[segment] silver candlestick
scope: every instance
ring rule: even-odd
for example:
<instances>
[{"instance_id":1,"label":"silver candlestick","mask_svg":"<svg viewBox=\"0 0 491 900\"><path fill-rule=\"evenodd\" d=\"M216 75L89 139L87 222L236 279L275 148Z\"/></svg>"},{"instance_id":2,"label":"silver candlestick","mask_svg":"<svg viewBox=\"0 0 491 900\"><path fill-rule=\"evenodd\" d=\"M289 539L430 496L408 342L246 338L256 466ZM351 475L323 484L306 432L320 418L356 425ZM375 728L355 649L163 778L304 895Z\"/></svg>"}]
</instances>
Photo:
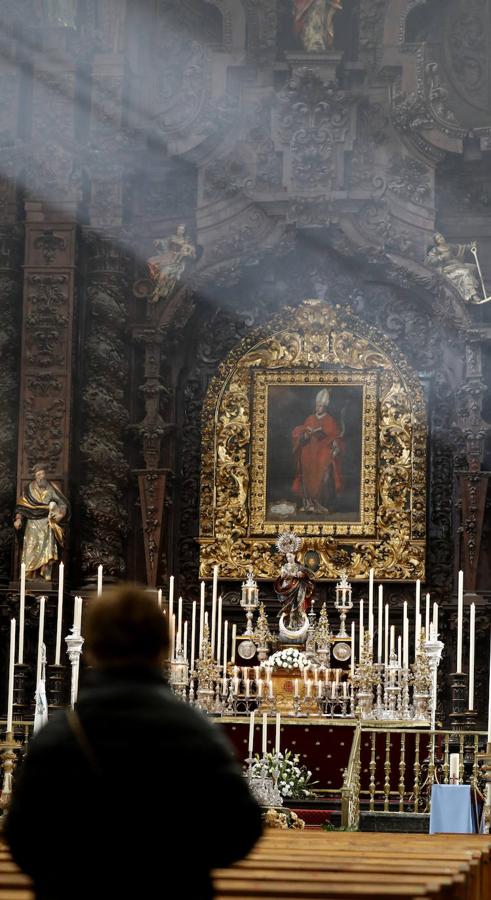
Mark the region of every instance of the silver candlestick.
<instances>
[{"instance_id":1,"label":"silver candlestick","mask_svg":"<svg viewBox=\"0 0 491 900\"><path fill-rule=\"evenodd\" d=\"M244 637L254 637L253 620L253 614L259 605L259 593L257 585L252 572L248 572L247 581L242 584L240 605L246 611L246 628L244 632Z\"/></svg>"},{"instance_id":2,"label":"silver candlestick","mask_svg":"<svg viewBox=\"0 0 491 900\"><path fill-rule=\"evenodd\" d=\"M352 595L352 588L347 579L347 573L342 572L339 581L336 586L336 591L335 608L340 614L340 626L337 638L348 638L349 636L346 630L346 619L347 613L353 608Z\"/></svg>"},{"instance_id":3,"label":"silver candlestick","mask_svg":"<svg viewBox=\"0 0 491 900\"><path fill-rule=\"evenodd\" d=\"M72 625L71 632L65 639L67 646L67 652L71 665L71 689L70 700L72 709L76 702L78 694L78 689L80 661L84 639L81 635L78 627Z\"/></svg>"}]
</instances>

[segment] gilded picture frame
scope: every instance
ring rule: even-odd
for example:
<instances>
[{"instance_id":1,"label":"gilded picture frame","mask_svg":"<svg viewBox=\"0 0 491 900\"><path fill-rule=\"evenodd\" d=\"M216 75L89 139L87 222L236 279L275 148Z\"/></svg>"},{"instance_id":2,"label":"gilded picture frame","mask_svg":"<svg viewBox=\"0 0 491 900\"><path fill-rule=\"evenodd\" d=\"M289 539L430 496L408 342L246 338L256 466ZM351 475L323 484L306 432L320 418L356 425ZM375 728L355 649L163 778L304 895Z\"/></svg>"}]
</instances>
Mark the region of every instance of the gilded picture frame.
<instances>
[{"instance_id":1,"label":"gilded picture frame","mask_svg":"<svg viewBox=\"0 0 491 900\"><path fill-rule=\"evenodd\" d=\"M218 564L221 578L242 579L251 568L257 578L276 578L282 562L274 544L278 533L290 529L303 537L302 552L315 551L319 558L318 579L335 579L344 570L350 579L367 579L371 567L377 580L424 579L426 542L426 405L420 380L394 342L350 313L318 300L306 300L295 309L288 309L247 336L223 362L209 387L203 410L200 522L200 576L209 579ZM338 481L332 451L302 453L316 435L333 449L336 443L345 465L360 457L359 480ZM337 480L338 495L318 493L315 478L325 472L325 460L331 465L331 484ZM352 418L345 416L348 431L340 428L341 408L350 409ZM317 398L324 390L330 394L327 402L317 411ZM283 505L284 516L271 515L272 506ZM278 401L282 410L271 413ZM358 432L356 421L363 415ZM341 498L343 488L349 497ZM303 439L295 445L299 433Z\"/></svg>"}]
</instances>

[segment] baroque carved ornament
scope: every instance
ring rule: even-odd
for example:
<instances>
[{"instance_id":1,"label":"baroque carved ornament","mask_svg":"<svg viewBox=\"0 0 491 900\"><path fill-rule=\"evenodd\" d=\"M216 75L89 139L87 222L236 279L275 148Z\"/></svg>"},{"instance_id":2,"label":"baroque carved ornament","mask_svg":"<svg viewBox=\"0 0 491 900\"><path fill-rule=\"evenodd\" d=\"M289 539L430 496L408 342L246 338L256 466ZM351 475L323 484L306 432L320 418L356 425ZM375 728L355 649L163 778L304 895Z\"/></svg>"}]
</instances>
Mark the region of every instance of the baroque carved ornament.
<instances>
[{"instance_id":1,"label":"baroque carved ornament","mask_svg":"<svg viewBox=\"0 0 491 900\"><path fill-rule=\"evenodd\" d=\"M213 566L218 563L222 578L242 578L252 566L258 577L271 578L277 574L278 561L275 546L276 535L286 527L303 536L303 549L317 550L321 559L319 578L335 579L343 567L351 578L366 578L372 566L377 579L423 578L425 569L426 461L426 409L419 380L393 343L354 317L318 300L306 300L297 310L287 309L266 327L254 331L228 356L210 385L203 410L203 441L200 524L200 577L211 577ZM334 404L344 390L352 409L356 392L361 391L358 438L353 425L345 431L345 409L338 410L338 449L347 448L347 458L357 439L359 446L357 512L353 516L334 513L318 504L315 513L311 503L271 502L269 482L274 483L280 464L267 444L274 439L285 460L291 448L281 450L293 436L289 423L274 435L275 402L295 403L298 392L305 391L306 415L312 400ZM292 486L295 464L291 453L292 474L284 490Z\"/></svg>"}]
</instances>

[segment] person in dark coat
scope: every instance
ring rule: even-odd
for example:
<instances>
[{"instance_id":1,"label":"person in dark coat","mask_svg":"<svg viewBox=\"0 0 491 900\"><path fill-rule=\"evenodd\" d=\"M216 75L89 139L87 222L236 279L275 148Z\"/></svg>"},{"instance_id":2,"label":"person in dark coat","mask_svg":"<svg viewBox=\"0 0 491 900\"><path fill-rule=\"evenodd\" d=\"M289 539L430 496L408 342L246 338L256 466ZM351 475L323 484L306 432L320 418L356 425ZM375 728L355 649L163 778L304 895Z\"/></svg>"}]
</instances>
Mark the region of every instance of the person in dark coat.
<instances>
[{"instance_id":1,"label":"person in dark coat","mask_svg":"<svg viewBox=\"0 0 491 900\"><path fill-rule=\"evenodd\" d=\"M76 706L76 716L66 712L56 715L32 740L17 779L4 832L15 861L33 879L38 900L113 898L163 898L181 896L186 900L209 900L213 895L210 870L229 865L246 855L261 835L261 814L220 727L178 699L168 687L161 671L169 648L166 622L152 595L137 587L122 586L90 603L85 628L87 655L93 669L87 673Z\"/></svg>"}]
</instances>

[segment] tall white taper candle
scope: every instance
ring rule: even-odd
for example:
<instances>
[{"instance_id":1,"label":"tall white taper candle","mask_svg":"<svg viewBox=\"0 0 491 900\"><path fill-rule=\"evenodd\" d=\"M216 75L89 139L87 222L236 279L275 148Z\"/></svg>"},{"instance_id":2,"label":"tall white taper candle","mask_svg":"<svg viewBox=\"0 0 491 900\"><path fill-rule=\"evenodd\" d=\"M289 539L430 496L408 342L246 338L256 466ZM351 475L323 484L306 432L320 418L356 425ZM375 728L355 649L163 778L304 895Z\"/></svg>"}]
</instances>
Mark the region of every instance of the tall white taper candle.
<instances>
[{"instance_id":1,"label":"tall white taper candle","mask_svg":"<svg viewBox=\"0 0 491 900\"><path fill-rule=\"evenodd\" d=\"M227 660L228 644L228 620L225 620L224 626L223 649L223 676L225 677L227 673L227 666L228 658Z\"/></svg>"},{"instance_id":2,"label":"tall white taper candle","mask_svg":"<svg viewBox=\"0 0 491 900\"><path fill-rule=\"evenodd\" d=\"M262 720L262 755L265 756L267 752L267 713L263 713Z\"/></svg>"},{"instance_id":3,"label":"tall white taper candle","mask_svg":"<svg viewBox=\"0 0 491 900\"><path fill-rule=\"evenodd\" d=\"M249 724L248 754L249 758L252 758L253 754L254 736L255 715L255 711L252 711L250 715Z\"/></svg>"},{"instance_id":4,"label":"tall white taper candle","mask_svg":"<svg viewBox=\"0 0 491 900\"><path fill-rule=\"evenodd\" d=\"M60 665L61 651L61 641L62 623L63 603L64 581L64 563L60 561L59 568L58 598L57 611L57 623L56 632L55 655L55 665Z\"/></svg>"},{"instance_id":5,"label":"tall white taper candle","mask_svg":"<svg viewBox=\"0 0 491 900\"><path fill-rule=\"evenodd\" d=\"M463 572L461 569L458 574L458 609L457 632L457 662L456 673L462 673L462 655L463 633Z\"/></svg>"},{"instance_id":6,"label":"tall white taper candle","mask_svg":"<svg viewBox=\"0 0 491 900\"><path fill-rule=\"evenodd\" d=\"M415 612L415 626L414 645L414 649L415 659L418 652L419 647L420 635L420 626L418 629L418 618L420 615L421 589L421 583L419 579L416 582Z\"/></svg>"},{"instance_id":7,"label":"tall white taper candle","mask_svg":"<svg viewBox=\"0 0 491 900\"><path fill-rule=\"evenodd\" d=\"M359 621L359 660L361 660L364 637L364 600L362 599L360 600Z\"/></svg>"},{"instance_id":8,"label":"tall white taper candle","mask_svg":"<svg viewBox=\"0 0 491 900\"><path fill-rule=\"evenodd\" d=\"M196 601L193 601L192 608L191 631L191 637L190 660L190 673L192 673L194 669L195 658L196 628L196 611L197 613Z\"/></svg>"},{"instance_id":9,"label":"tall white taper candle","mask_svg":"<svg viewBox=\"0 0 491 900\"><path fill-rule=\"evenodd\" d=\"M188 660L188 620L185 620L184 624L183 635L183 654L185 659Z\"/></svg>"},{"instance_id":10,"label":"tall white taper candle","mask_svg":"<svg viewBox=\"0 0 491 900\"><path fill-rule=\"evenodd\" d=\"M103 584L103 567L101 564L98 566L97 575L97 595L99 598L102 594Z\"/></svg>"},{"instance_id":11,"label":"tall white taper candle","mask_svg":"<svg viewBox=\"0 0 491 900\"><path fill-rule=\"evenodd\" d=\"M429 641L430 637L430 594L426 593L425 621L425 635L426 641Z\"/></svg>"},{"instance_id":12,"label":"tall white taper candle","mask_svg":"<svg viewBox=\"0 0 491 900\"><path fill-rule=\"evenodd\" d=\"M16 620L11 618L10 627L10 644L9 667L8 693L7 716L7 733L10 734L13 730L13 705L14 685L15 663L16 624Z\"/></svg>"},{"instance_id":13,"label":"tall white taper candle","mask_svg":"<svg viewBox=\"0 0 491 900\"><path fill-rule=\"evenodd\" d=\"M378 664L381 664L382 660L383 632L383 586L379 584L378 593L378 632L377 655L377 660Z\"/></svg>"},{"instance_id":14,"label":"tall white taper candle","mask_svg":"<svg viewBox=\"0 0 491 900\"><path fill-rule=\"evenodd\" d=\"M199 638L198 653L198 657L201 657L201 652L203 637L204 622L205 600L205 585L204 581L201 581L200 590L200 601L199 624Z\"/></svg>"},{"instance_id":15,"label":"tall white taper candle","mask_svg":"<svg viewBox=\"0 0 491 900\"><path fill-rule=\"evenodd\" d=\"M470 618L469 641L469 693L468 706L469 710L474 710L474 692L475 670L475 603L470 603Z\"/></svg>"},{"instance_id":16,"label":"tall white taper candle","mask_svg":"<svg viewBox=\"0 0 491 900\"><path fill-rule=\"evenodd\" d=\"M279 712L276 715L275 743L275 752L277 756L280 752L280 738L281 716Z\"/></svg>"},{"instance_id":17,"label":"tall white taper candle","mask_svg":"<svg viewBox=\"0 0 491 900\"><path fill-rule=\"evenodd\" d=\"M222 630L222 596L220 595L218 599L217 627L216 632L216 644L217 650L216 655L218 667L221 665L221 652Z\"/></svg>"},{"instance_id":18,"label":"tall white taper candle","mask_svg":"<svg viewBox=\"0 0 491 900\"><path fill-rule=\"evenodd\" d=\"M356 642L355 639L355 623L356 622L352 621L351 628L351 677L353 678L355 671ZM326 678L327 676L327 669L326 671Z\"/></svg>"},{"instance_id":19,"label":"tall white taper candle","mask_svg":"<svg viewBox=\"0 0 491 900\"><path fill-rule=\"evenodd\" d=\"M385 604L385 619L384 642L384 663L387 667L389 658L389 604Z\"/></svg>"},{"instance_id":20,"label":"tall white taper candle","mask_svg":"<svg viewBox=\"0 0 491 900\"><path fill-rule=\"evenodd\" d=\"M19 638L18 661L19 664L23 664L24 642L25 605L26 573L26 567L24 561L21 565L20 575L21 573L20 584L20 599L19 622Z\"/></svg>"},{"instance_id":21,"label":"tall white taper candle","mask_svg":"<svg viewBox=\"0 0 491 900\"><path fill-rule=\"evenodd\" d=\"M237 628L236 624L233 624L232 629L231 653L230 662L235 665L236 644Z\"/></svg>"},{"instance_id":22,"label":"tall white taper candle","mask_svg":"<svg viewBox=\"0 0 491 900\"><path fill-rule=\"evenodd\" d=\"M216 624L217 602L218 598L217 594L218 590L218 567L216 564L213 568L212 599L212 608L211 631L211 639L212 657L215 653L216 629Z\"/></svg>"}]
</instances>

